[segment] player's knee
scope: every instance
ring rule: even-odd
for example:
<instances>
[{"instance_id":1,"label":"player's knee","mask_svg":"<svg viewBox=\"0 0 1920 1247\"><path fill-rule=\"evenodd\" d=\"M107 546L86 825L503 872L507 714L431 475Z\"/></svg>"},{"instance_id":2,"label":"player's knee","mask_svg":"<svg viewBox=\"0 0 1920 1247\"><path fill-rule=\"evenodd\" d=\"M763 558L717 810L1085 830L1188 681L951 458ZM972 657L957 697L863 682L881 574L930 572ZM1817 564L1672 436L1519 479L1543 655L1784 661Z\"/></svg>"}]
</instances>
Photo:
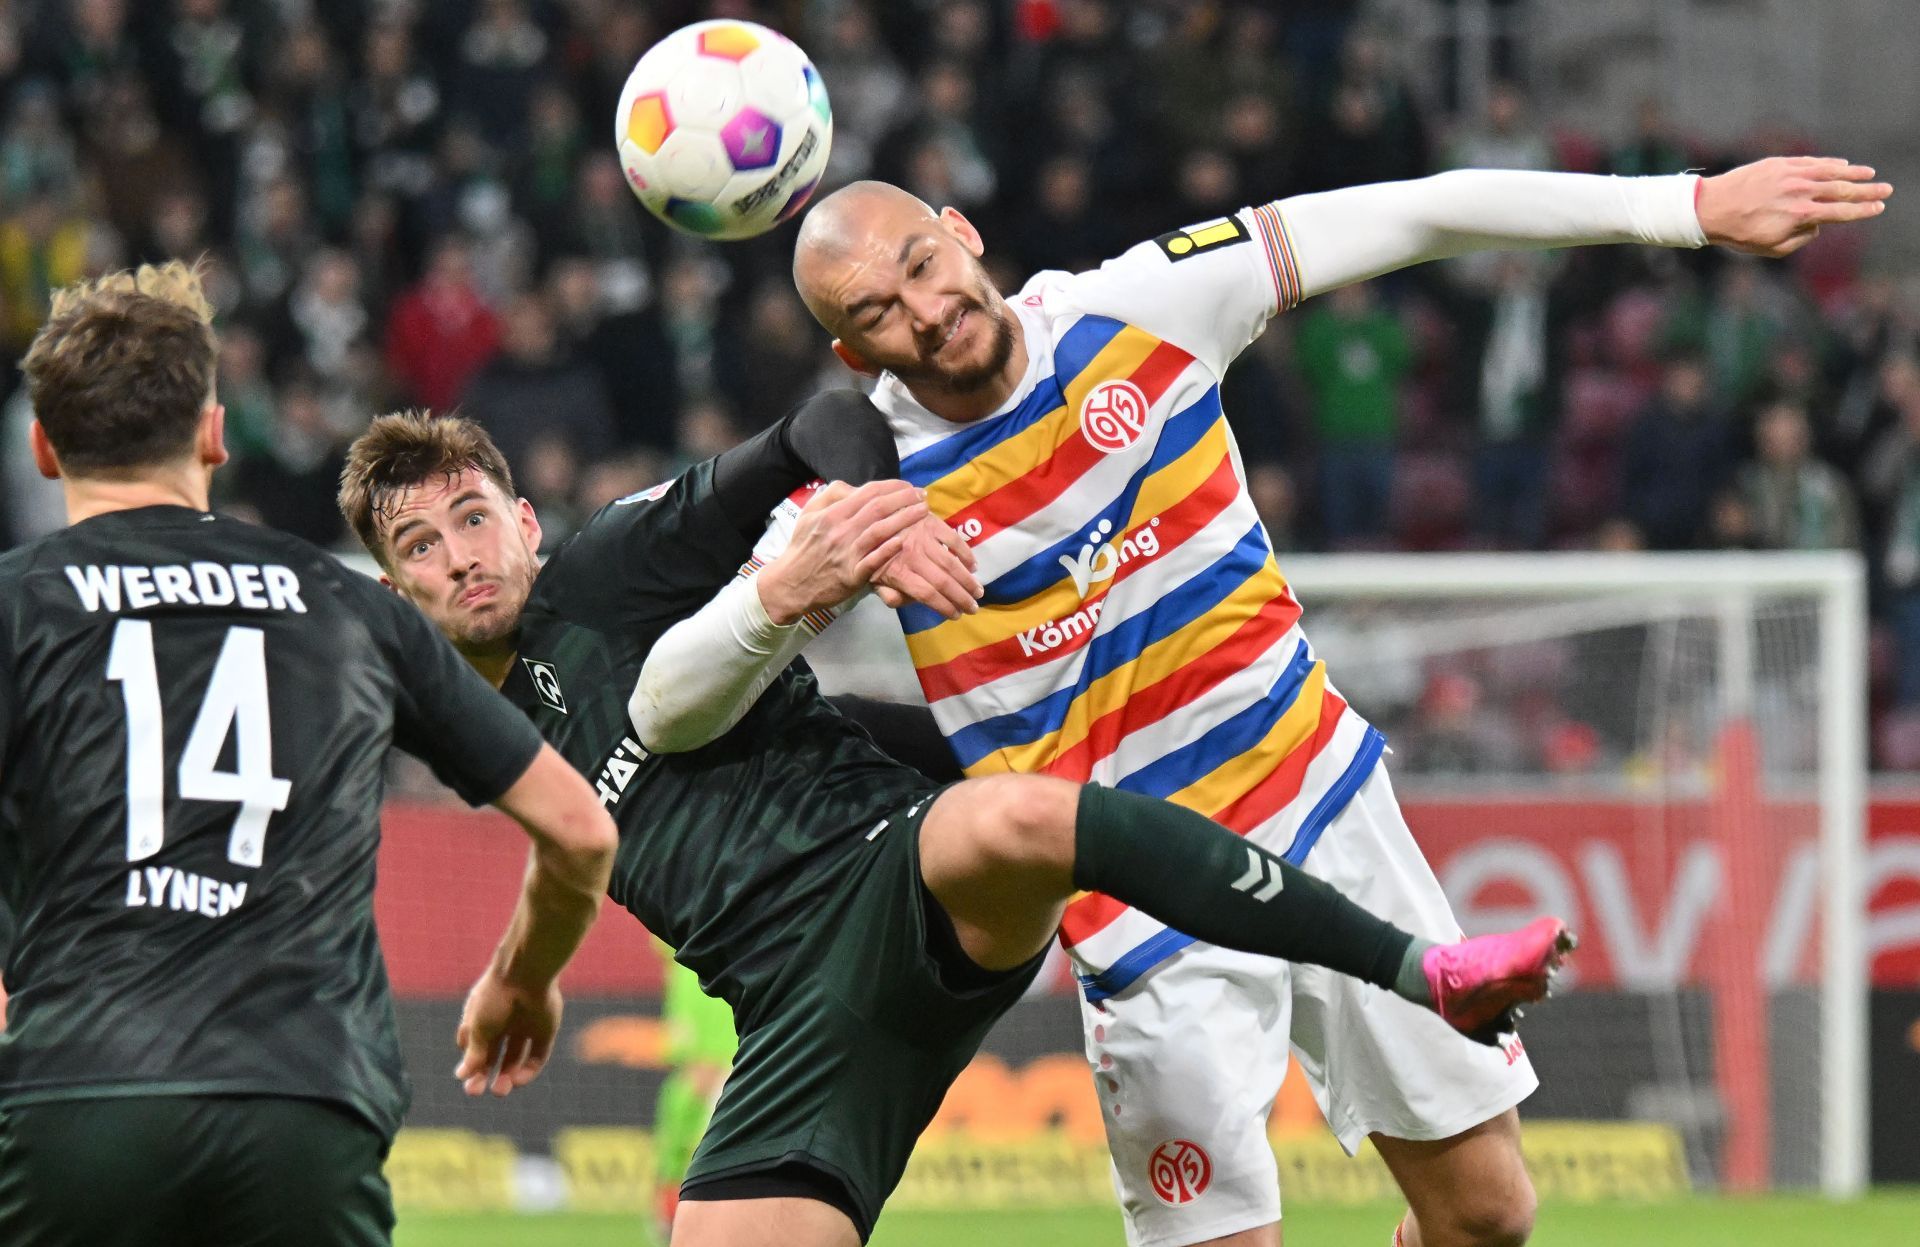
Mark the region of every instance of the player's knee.
<instances>
[{"instance_id":1,"label":"player's knee","mask_svg":"<svg viewBox=\"0 0 1920 1247\"><path fill-rule=\"evenodd\" d=\"M1440 1216L1445 1226L1432 1226L1429 1215L1422 1215L1422 1227L1441 1231L1432 1235L1433 1241L1472 1247L1523 1247L1531 1237L1538 1202L1533 1186L1522 1171L1518 1179L1475 1190L1461 1189Z\"/></svg>"},{"instance_id":2,"label":"player's knee","mask_svg":"<svg viewBox=\"0 0 1920 1247\"><path fill-rule=\"evenodd\" d=\"M995 870L1040 878L1070 875L1078 787L1061 780L1032 776L1003 776L977 781L978 788L966 794L978 852Z\"/></svg>"}]
</instances>

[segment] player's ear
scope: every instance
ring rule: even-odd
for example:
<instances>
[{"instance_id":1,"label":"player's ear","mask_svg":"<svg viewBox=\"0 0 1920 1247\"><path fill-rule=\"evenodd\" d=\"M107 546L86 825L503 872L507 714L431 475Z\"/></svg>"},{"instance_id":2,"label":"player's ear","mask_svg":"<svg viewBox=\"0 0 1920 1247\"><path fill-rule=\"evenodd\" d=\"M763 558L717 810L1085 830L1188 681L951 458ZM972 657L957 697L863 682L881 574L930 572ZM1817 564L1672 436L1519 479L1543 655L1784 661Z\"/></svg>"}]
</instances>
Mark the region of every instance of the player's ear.
<instances>
[{"instance_id":1,"label":"player's ear","mask_svg":"<svg viewBox=\"0 0 1920 1247\"><path fill-rule=\"evenodd\" d=\"M61 479L62 474L57 456L40 421L36 418L30 422L29 437L30 447L35 467L42 476L49 480Z\"/></svg>"},{"instance_id":2,"label":"player's ear","mask_svg":"<svg viewBox=\"0 0 1920 1247\"><path fill-rule=\"evenodd\" d=\"M228 462L230 456L224 442L224 405L217 402L209 402L203 409L197 435L196 453L199 462L209 468L217 468Z\"/></svg>"},{"instance_id":3,"label":"player's ear","mask_svg":"<svg viewBox=\"0 0 1920 1247\"><path fill-rule=\"evenodd\" d=\"M941 208L939 219L972 255L977 258L983 255L984 245L982 238L971 222L957 209L951 206Z\"/></svg>"},{"instance_id":4,"label":"player's ear","mask_svg":"<svg viewBox=\"0 0 1920 1247\"><path fill-rule=\"evenodd\" d=\"M541 546L542 530L533 507L528 499L521 497L516 500L516 516L529 550L537 553Z\"/></svg>"},{"instance_id":5,"label":"player's ear","mask_svg":"<svg viewBox=\"0 0 1920 1247\"><path fill-rule=\"evenodd\" d=\"M856 351L841 340L836 338L832 344L832 349L836 356L849 368L859 374L873 378L879 377L882 370L868 362Z\"/></svg>"}]
</instances>

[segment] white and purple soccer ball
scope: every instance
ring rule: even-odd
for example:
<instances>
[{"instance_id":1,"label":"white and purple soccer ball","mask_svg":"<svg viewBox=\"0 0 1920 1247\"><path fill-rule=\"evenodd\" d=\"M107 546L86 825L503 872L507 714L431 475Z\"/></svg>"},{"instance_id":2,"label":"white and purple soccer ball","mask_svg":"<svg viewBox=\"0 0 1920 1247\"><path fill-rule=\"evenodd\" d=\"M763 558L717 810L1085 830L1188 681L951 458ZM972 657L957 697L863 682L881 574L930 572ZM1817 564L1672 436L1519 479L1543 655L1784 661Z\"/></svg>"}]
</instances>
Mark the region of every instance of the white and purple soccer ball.
<instances>
[{"instance_id":1,"label":"white and purple soccer ball","mask_svg":"<svg viewBox=\"0 0 1920 1247\"><path fill-rule=\"evenodd\" d=\"M644 206L672 227L711 239L740 239L758 235L798 212L816 188L826 166L832 135L831 108L818 71L795 42L764 26L740 20L712 20L685 26L662 39L641 57L626 82L615 118L617 147L628 184Z\"/></svg>"}]
</instances>

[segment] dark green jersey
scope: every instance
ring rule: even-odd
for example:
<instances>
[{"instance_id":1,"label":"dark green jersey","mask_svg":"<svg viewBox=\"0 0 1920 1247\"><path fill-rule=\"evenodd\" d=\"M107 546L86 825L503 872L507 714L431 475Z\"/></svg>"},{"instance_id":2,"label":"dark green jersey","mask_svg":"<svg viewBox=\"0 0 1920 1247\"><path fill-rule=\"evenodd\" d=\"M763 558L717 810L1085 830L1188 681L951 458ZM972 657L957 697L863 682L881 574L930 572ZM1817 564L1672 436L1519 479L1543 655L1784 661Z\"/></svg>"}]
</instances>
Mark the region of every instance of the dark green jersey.
<instances>
[{"instance_id":1,"label":"dark green jersey","mask_svg":"<svg viewBox=\"0 0 1920 1247\"><path fill-rule=\"evenodd\" d=\"M342 1101L390 1135L405 1109L407 1093L372 911L384 753L394 743L421 757L469 801L493 800L527 769L539 740L412 607L304 541L180 507L155 507L98 516L0 558L0 910L11 915L12 939L4 948L9 1027L0 1040L0 1104L114 1095L261 1093Z\"/></svg>"},{"instance_id":2,"label":"dark green jersey","mask_svg":"<svg viewBox=\"0 0 1920 1247\"><path fill-rule=\"evenodd\" d=\"M683 754L652 755L633 735L627 706L650 648L668 628L697 611L740 570L767 515L715 489L716 461L708 461L666 486L608 506L556 552L540 573L522 619L518 662L502 689L597 789L620 828L621 842L610 892L740 1012L743 1031L753 1025L754 990L785 967L834 871L883 815L935 787L924 775L885 756L864 731L825 702L803 661L780 674L741 721L714 743Z\"/></svg>"}]
</instances>

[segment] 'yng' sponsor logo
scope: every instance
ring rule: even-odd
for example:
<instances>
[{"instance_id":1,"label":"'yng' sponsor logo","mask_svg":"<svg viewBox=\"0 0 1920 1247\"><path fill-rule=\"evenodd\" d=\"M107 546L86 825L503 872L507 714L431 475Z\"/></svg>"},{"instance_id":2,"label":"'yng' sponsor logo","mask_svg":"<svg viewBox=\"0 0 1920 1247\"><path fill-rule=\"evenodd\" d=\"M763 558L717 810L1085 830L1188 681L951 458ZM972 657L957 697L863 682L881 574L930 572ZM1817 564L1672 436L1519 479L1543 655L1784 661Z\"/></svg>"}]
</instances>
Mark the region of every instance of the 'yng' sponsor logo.
<instances>
[{"instance_id":1,"label":"'yng' sponsor logo","mask_svg":"<svg viewBox=\"0 0 1920 1247\"><path fill-rule=\"evenodd\" d=\"M1112 520L1102 519L1095 530L1087 534L1088 541L1075 556L1061 555L1057 560L1068 573L1081 597L1085 598L1093 586L1110 580L1121 567L1139 557L1152 558L1160 553L1161 547L1156 530L1161 520L1157 517L1117 545L1108 539L1113 529Z\"/></svg>"}]
</instances>

